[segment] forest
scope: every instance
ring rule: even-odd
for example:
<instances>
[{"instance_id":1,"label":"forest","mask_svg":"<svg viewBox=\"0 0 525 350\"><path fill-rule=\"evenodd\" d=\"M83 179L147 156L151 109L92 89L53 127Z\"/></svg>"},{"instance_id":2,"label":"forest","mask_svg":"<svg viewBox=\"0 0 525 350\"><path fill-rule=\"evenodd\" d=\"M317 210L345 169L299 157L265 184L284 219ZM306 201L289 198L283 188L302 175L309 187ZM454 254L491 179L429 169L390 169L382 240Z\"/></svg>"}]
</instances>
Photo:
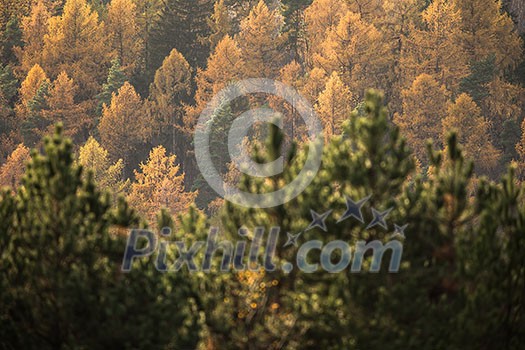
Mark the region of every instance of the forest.
<instances>
[{"instance_id":1,"label":"forest","mask_svg":"<svg viewBox=\"0 0 525 350\"><path fill-rule=\"evenodd\" d=\"M0 295L0 349L208 349L525 349L525 6L517 0L0 0ZM204 241L213 227L220 229L220 240L256 242L256 228L281 228L275 252L276 270L256 268L224 273L218 269L227 254L224 246L215 254L211 271L157 271L160 253L133 260L131 272L120 269L132 229L150 230L163 243ZM314 148L300 108L281 96L258 92L228 100L216 100L226 88L239 89L239 81L264 78L285 84L307 101L322 127L320 167L301 193L273 207L247 207L234 203L213 188L196 156L199 117L210 111L210 158L225 184L249 193L275 193L297 178ZM372 271L373 255L364 254L364 272L310 273L279 267L298 258L292 233L300 233L299 245L309 240L388 243L395 234L404 247L399 271L389 274L387 258L378 272ZM247 174L229 152L228 134L246 110L271 109L283 125L279 129L269 122L256 123L238 147L248 149L256 163L270 163L283 154L283 172L263 178ZM325 213L322 226L309 223L319 213ZM165 253L168 262L176 261L176 250ZM358 214L347 215L355 202L360 203ZM308 259L323 264L312 252Z\"/></svg>"}]
</instances>

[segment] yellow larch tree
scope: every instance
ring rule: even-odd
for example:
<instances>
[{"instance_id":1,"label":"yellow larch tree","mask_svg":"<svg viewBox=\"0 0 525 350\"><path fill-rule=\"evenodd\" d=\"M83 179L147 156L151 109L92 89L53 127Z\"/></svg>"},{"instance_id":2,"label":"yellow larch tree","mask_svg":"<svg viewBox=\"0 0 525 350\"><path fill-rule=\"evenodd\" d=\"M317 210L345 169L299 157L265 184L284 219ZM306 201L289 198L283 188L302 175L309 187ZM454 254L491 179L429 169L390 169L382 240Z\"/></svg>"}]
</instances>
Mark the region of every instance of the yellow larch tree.
<instances>
[{"instance_id":1,"label":"yellow larch tree","mask_svg":"<svg viewBox=\"0 0 525 350\"><path fill-rule=\"evenodd\" d=\"M32 108L31 103L37 94L38 91L43 87L50 84L50 81L41 66L36 63L29 71L26 77L21 84L19 91L20 98L18 103L15 108L16 114L20 120L25 120L29 115L30 111Z\"/></svg>"},{"instance_id":2,"label":"yellow larch tree","mask_svg":"<svg viewBox=\"0 0 525 350\"><path fill-rule=\"evenodd\" d=\"M188 116L191 120L196 120L197 117L217 93L227 85L237 80L241 79L244 69L244 61L238 44L229 36L225 36L217 45L208 59L206 69L198 69L196 79L197 89L195 95L195 106L189 106L186 111Z\"/></svg>"},{"instance_id":3,"label":"yellow larch tree","mask_svg":"<svg viewBox=\"0 0 525 350\"><path fill-rule=\"evenodd\" d=\"M460 12L461 18L461 29L462 33L461 40L467 54L469 62L483 59L491 55L495 55L496 59L496 66L502 71L508 68L513 68L522 61L523 48L523 44L512 20L509 15L502 7L502 2L499 0L453 0Z\"/></svg>"},{"instance_id":4,"label":"yellow larch tree","mask_svg":"<svg viewBox=\"0 0 525 350\"><path fill-rule=\"evenodd\" d=\"M482 116L481 111L472 98L467 94L463 93L457 97L456 101L449 105L446 118L442 122L443 129L442 136L444 140L451 130L455 130L458 134L458 141L462 145L465 156L475 161L475 166L477 174L495 175L494 172L497 168L501 152L494 147L492 143L489 131L490 125L489 121Z\"/></svg>"},{"instance_id":5,"label":"yellow larch tree","mask_svg":"<svg viewBox=\"0 0 525 350\"><path fill-rule=\"evenodd\" d=\"M399 113L394 116L394 121L400 128L409 145L413 150L417 159L425 165L427 164L427 158L426 141L431 139L436 147L441 147L442 121L446 117L448 103L450 94L445 87L428 74L422 74L417 77L409 88L402 91L402 102L403 112Z\"/></svg>"},{"instance_id":6,"label":"yellow larch tree","mask_svg":"<svg viewBox=\"0 0 525 350\"><path fill-rule=\"evenodd\" d=\"M19 91L20 93L20 99L22 103L26 103L32 99L35 95L37 91L44 82L50 82L46 74L40 65L35 64L29 71L25 79L22 83Z\"/></svg>"},{"instance_id":7,"label":"yellow larch tree","mask_svg":"<svg viewBox=\"0 0 525 350\"><path fill-rule=\"evenodd\" d=\"M70 79L66 73L62 72L58 76L49 89L48 96L46 97L47 107L43 112L43 116L53 125L60 122L64 125L64 134L71 138L77 142L81 142L85 140L88 131L93 125L93 120L87 115L85 106L81 104L76 103L75 98L77 94L77 87L72 79Z\"/></svg>"},{"instance_id":8,"label":"yellow larch tree","mask_svg":"<svg viewBox=\"0 0 525 350\"><path fill-rule=\"evenodd\" d=\"M375 19L382 17L383 12L383 8L382 6L383 0L345 0L349 7L350 11L357 13L364 19L371 22Z\"/></svg>"},{"instance_id":9,"label":"yellow larch tree","mask_svg":"<svg viewBox=\"0 0 525 350\"><path fill-rule=\"evenodd\" d=\"M18 102L15 106L15 113L20 132L25 144L31 147L36 146L42 137L42 131L46 129L47 124L43 118L42 113L46 106L46 98L50 85L50 81L42 68L36 63L30 70L21 85L19 92L20 97Z\"/></svg>"},{"instance_id":10,"label":"yellow larch tree","mask_svg":"<svg viewBox=\"0 0 525 350\"><path fill-rule=\"evenodd\" d=\"M304 77L304 83L301 89L301 93L307 98L312 105L314 105L318 102L318 98L320 94L324 89L327 81L329 77L324 69L318 67L314 67L314 68L307 72Z\"/></svg>"},{"instance_id":11,"label":"yellow larch tree","mask_svg":"<svg viewBox=\"0 0 525 350\"><path fill-rule=\"evenodd\" d=\"M326 38L327 33L336 27L341 19L348 11L346 3L342 0L314 0L310 6L305 11L305 21L308 52L308 57L307 62L311 65L314 55L321 53L321 44Z\"/></svg>"},{"instance_id":12,"label":"yellow larch tree","mask_svg":"<svg viewBox=\"0 0 525 350\"><path fill-rule=\"evenodd\" d=\"M320 93L316 107L316 110L322 121L324 129L325 137L328 141L333 135L337 135L341 133L341 127L343 122L348 119L352 110L352 106L354 105L352 95L349 88L344 84L339 76L336 72L332 72L332 73L326 84L325 89Z\"/></svg>"},{"instance_id":13,"label":"yellow larch tree","mask_svg":"<svg viewBox=\"0 0 525 350\"><path fill-rule=\"evenodd\" d=\"M293 60L293 61L285 65L280 71L279 76L279 80L285 84L286 84L300 90L304 84L303 73L303 68L297 61Z\"/></svg>"},{"instance_id":14,"label":"yellow larch tree","mask_svg":"<svg viewBox=\"0 0 525 350\"><path fill-rule=\"evenodd\" d=\"M420 20L420 9L422 0L384 0L382 4L383 10L383 17L377 18L379 29L385 34L385 42L390 52L389 69L387 84L384 88L385 92L385 96L391 112L400 112L401 108L401 90L403 89L405 80L403 76L402 61L401 57L411 31Z\"/></svg>"},{"instance_id":15,"label":"yellow larch tree","mask_svg":"<svg viewBox=\"0 0 525 350\"><path fill-rule=\"evenodd\" d=\"M101 84L105 79L107 70L100 67L109 66L111 57L104 35L104 26L99 20L98 15L85 0L66 0L62 16L52 17L49 21L49 33L45 35L43 55L44 67L49 74L54 77L64 71L79 85L79 94L81 99L87 99L93 97L98 91Z\"/></svg>"},{"instance_id":16,"label":"yellow larch tree","mask_svg":"<svg viewBox=\"0 0 525 350\"><path fill-rule=\"evenodd\" d=\"M488 84L488 96L483 100L482 104L483 110L491 120L497 134L501 133L503 123L508 120L519 121L525 107L525 89L521 86L512 84L499 77L497 77Z\"/></svg>"},{"instance_id":17,"label":"yellow larch tree","mask_svg":"<svg viewBox=\"0 0 525 350\"><path fill-rule=\"evenodd\" d=\"M369 88L381 88L385 80L388 63L388 49L384 42L382 33L374 26L363 21L358 13L348 12L340 21L336 28L329 31L327 38L322 45L322 51L315 59L316 66L321 67L330 74L334 71L338 72L343 82L350 87L354 95L360 98L364 95L365 90Z\"/></svg>"},{"instance_id":18,"label":"yellow larch tree","mask_svg":"<svg viewBox=\"0 0 525 350\"><path fill-rule=\"evenodd\" d=\"M131 74L138 66L138 62L142 49L143 42L139 34L139 28L136 22L136 4L131 0L112 0L107 9L107 18L105 22L105 27L111 48L114 52L119 60L125 73Z\"/></svg>"},{"instance_id":19,"label":"yellow larch tree","mask_svg":"<svg viewBox=\"0 0 525 350\"><path fill-rule=\"evenodd\" d=\"M101 188L110 192L113 196L113 200L116 200L118 195L126 195L130 185L129 179L124 180L123 177L124 164L122 159L119 159L115 162L111 162L108 151L102 147L96 139L91 136L82 147L80 147L78 155L78 163L83 166L84 169L92 172L96 184Z\"/></svg>"},{"instance_id":20,"label":"yellow larch tree","mask_svg":"<svg viewBox=\"0 0 525 350\"><path fill-rule=\"evenodd\" d=\"M154 80L150 87L150 95L146 105L156 144L163 144L180 157L183 158L184 152L188 150L186 140L190 129L189 122L185 119L184 106L188 99L191 89L191 68L189 64L181 53L174 48L168 57L165 58L162 65L157 71L155 75Z\"/></svg>"},{"instance_id":21,"label":"yellow larch tree","mask_svg":"<svg viewBox=\"0 0 525 350\"><path fill-rule=\"evenodd\" d=\"M282 64L284 56L284 46L286 42L286 37L281 34L283 23L282 17L278 15L277 10L270 10L263 0L260 0L258 4L252 9L248 17L241 22L241 31L235 39L240 47L245 65L244 78L273 78L277 76Z\"/></svg>"},{"instance_id":22,"label":"yellow larch tree","mask_svg":"<svg viewBox=\"0 0 525 350\"><path fill-rule=\"evenodd\" d=\"M440 84L444 84L450 91L456 91L460 81L468 74L467 55L462 45L461 20L460 12L452 0L434 0L422 14L423 23L422 28L413 27L406 41L402 54L402 75L405 87L409 84L420 74L428 74L433 76Z\"/></svg>"},{"instance_id":23,"label":"yellow larch tree","mask_svg":"<svg viewBox=\"0 0 525 350\"><path fill-rule=\"evenodd\" d=\"M184 213L194 201L198 192L186 192L184 188L184 182L185 174L180 172L180 167L176 162L176 155L166 155L166 150L163 146L159 146L152 149L146 162L140 164L140 171L135 171L135 180L131 185L131 191L128 197L129 203L153 225L157 214L163 208L168 209L172 215Z\"/></svg>"},{"instance_id":24,"label":"yellow larch tree","mask_svg":"<svg viewBox=\"0 0 525 350\"><path fill-rule=\"evenodd\" d=\"M36 64L42 65L42 55L44 44L44 38L48 31L48 25L50 14L47 8L44 0L39 0L32 6L30 15L24 18L21 25L22 33L22 39L24 43L23 48L17 48L16 52L20 63L20 67L18 67L19 75L26 75L32 67Z\"/></svg>"},{"instance_id":25,"label":"yellow larch tree","mask_svg":"<svg viewBox=\"0 0 525 350\"><path fill-rule=\"evenodd\" d=\"M20 183L21 178L25 171L26 164L30 157L30 150L22 144L19 144L15 149L8 157L6 161L0 168L0 187L6 186L11 187L14 191Z\"/></svg>"},{"instance_id":26,"label":"yellow larch tree","mask_svg":"<svg viewBox=\"0 0 525 350\"><path fill-rule=\"evenodd\" d=\"M112 159L125 159L128 163L132 158L132 154L148 135L148 131L150 126L143 109L143 103L140 97L136 92L132 85L126 82L117 92L113 94L110 106L104 105L102 116L98 128L102 143L105 149L107 149Z\"/></svg>"}]
</instances>

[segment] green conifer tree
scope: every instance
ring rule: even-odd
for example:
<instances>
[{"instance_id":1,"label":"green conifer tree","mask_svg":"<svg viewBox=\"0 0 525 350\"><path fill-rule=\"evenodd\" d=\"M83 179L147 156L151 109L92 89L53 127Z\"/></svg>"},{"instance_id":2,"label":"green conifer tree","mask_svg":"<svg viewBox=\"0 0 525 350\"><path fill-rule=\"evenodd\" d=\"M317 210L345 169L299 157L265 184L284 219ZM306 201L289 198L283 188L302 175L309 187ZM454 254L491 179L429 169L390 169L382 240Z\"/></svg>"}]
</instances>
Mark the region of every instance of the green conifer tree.
<instances>
[{"instance_id":1,"label":"green conifer tree","mask_svg":"<svg viewBox=\"0 0 525 350\"><path fill-rule=\"evenodd\" d=\"M467 77L463 78L460 84L460 92L464 92L470 95L479 105L483 99L489 95L487 84L492 81L495 75L495 56L491 55L490 57L472 63L470 67L470 73Z\"/></svg>"},{"instance_id":2,"label":"green conifer tree","mask_svg":"<svg viewBox=\"0 0 525 350\"><path fill-rule=\"evenodd\" d=\"M17 58L14 51L15 47L23 47L22 36L22 32L20 28L20 24L17 17L12 17L6 24L5 28L0 33L0 56L4 64L17 64Z\"/></svg>"},{"instance_id":3,"label":"green conifer tree","mask_svg":"<svg viewBox=\"0 0 525 350\"><path fill-rule=\"evenodd\" d=\"M139 220L122 199L111 209L109 193L101 193L96 187L91 176L82 177L82 166L75 165L71 141L63 138L59 127L53 137L44 139L43 154L33 153L20 188L14 198L3 192L0 203L0 270L0 347L5 348L150 348L195 348L199 331L196 317L191 312L191 291L181 279L183 275L161 275L154 268L152 261L134 261L132 271L126 274L121 271L122 257L126 247L125 236L113 229L114 225L125 227L138 227Z\"/></svg>"},{"instance_id":4,"label":"green conifer tree","mask_svg":"<svg viewBox=\"0 0 525 350\"><path fill-rule=\"evenodd\" d=\"M102 87L102 91L97 97L98 102L97 113L99 116L102 112L103 106L105 104L109 106L110 102L111 102L112 94L117 92L124 84L127 79L121 67L120 61L118 59L114 59L111 63L106 83Z\"/></svg>"}]
</instances>

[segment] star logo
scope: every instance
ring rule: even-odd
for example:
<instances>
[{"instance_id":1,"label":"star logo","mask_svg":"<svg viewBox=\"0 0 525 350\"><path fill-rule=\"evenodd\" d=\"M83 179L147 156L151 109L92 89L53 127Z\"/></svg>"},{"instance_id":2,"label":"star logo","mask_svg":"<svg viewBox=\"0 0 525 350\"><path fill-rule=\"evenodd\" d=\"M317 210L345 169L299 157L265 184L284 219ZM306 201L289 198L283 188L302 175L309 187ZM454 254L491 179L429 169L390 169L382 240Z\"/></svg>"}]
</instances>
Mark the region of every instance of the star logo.
<instances>
[{"instance_id":1,"label":"star logo","mask_svg":"<svg viewBox=\"0 0 525 350\"><path fill-rule=\"evenodd\" d=\"M288 232L287 233L287 241L284 245L283 247L288 247L286 246L294 245L295 247L299 247L298 246L297 240L303 232L296 234L295 235Z\"/></svg>"},{"instance_id":2,"label":"star logo","mask_svg":"<svg viewBox=\"0 0 525 350\"><path fill-rule=\"evenodd\" d=\"M311 215L313 220L312 221L309 225L306 230L309 230L318 227L321 229L326 232L327 231L327 227L326 226L325 221L332 211L333 210L330 210L322 214L319 214L313 210L310 210Z\"/></svg>"},{"instance_id":3,"label":"star logo","mask_svg":"<svg viewBox=\"0 0 525 350\"><path fill-rule=\"evenodd\" d=\"M392 210L394 208L390 208L382 212L380 212L374 208L372 208L373 219L370 223L366 228L367 230L378 225L384 228L384 229L388 229L388 227L385 221L385 219L389 214Z\"/></svg>"},{"instance_id":4,"label":"star logo","mask_svg":"<svg viewBox=\"0 0 525 350\"><path fill-rule=\"evenodd\" d=\"M400 226L396 224L394 224L394 232L391 237L394 237L399 236L404 239L405 238L406 238L404 230L408 227L408 224L406 224L402 226Z\"/></svg>"},{"instance_id":5,"label":"star logo","mask_svg":"<svg viewBox=\"0 0 525 350\"><path fill-rule=\"evenodd\" d=\"M364 222L361 210L363 206L371 197L371 195L368 196L356 202L347 196L345 196L346 198L346 205L347 209L343 215L338 219L337 223L339 223L351 217L352 217L356 219L362 223L364 223Z\"/></svg>"}]
</instances>

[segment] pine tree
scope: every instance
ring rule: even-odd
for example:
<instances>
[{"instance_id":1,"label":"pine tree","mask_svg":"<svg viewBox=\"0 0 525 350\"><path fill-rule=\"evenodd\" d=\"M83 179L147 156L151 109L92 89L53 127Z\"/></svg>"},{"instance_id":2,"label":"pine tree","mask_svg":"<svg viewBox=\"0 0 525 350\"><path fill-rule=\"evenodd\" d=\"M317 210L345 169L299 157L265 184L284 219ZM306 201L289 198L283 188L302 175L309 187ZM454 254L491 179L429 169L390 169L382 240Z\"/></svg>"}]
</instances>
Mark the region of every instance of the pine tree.
<instances>
[{"instance_id":1,"label":"pine tree","mask_svg":"<svg viewBox=\"0 0 525 350\"><path fill-rule=\"evenodd\" d=\"M190 288L171 289L168 285L182 285L182 275L160 276L151 264L134 263L130 274L121 273L122 253L126 245L125 236L112 234L109 229L114 225L137 227L139 221L135 213L129 209L124 201L120 200L115 208L110 207L108 196L98 190L90 177L84 178L82 168L74 164L71 142L64 140L59 133L45 140L43 154L33 153L20 187L15 197L3 193L0 203L2 219L0 239L2 273L0 279L0 346L10 348L67 348L79 346L89 348L138 346L159 348L171 345L177 348L195 348L200 328L191 313Z\"/></svg>"},{"instance_id":2,"label":"pine tree","mask_svg":"<svg viewBox=\"0 0 525 350\"><path fill-rule=\"evenodd\" d=\"M226 103L222 102L215 110L210 120L212 133L210 136L210 149L212 153L211 158L213 163L217 167L217 171L221 174L225 174L228 170L228 163L230 162L228 148L228 133L235 118L230 103Z\"/></svg>"},{"instance_id":3,"label":"pine tree","mask_svg":"<svg viewBox=\"0 0 525 350\"><path fill-rule=\"evenodd\" d=\"M1 30L0 35L0 57L5 64L12 64L12 65L17 63L17 58L15 54L16 47L22 46L22 32L20 28L20 24L17 17L13 17L7 22L6 27Z\"/></svg>"},{"instance_id":4,"label":"pine tree","mask_svg":"<svg viewBox=\"0 0 525 350\"><path fill-rule=\"evenodd\" d=\"M47 99L49 95L49 91L52 84L47 79L42 81L42 82L31 99L28 100L26 105L29 116L33 117L40 113L48 107L47 103Z\"/></svg>"},{"instance_id":5,"label":"pine tree","mask_svg":"<svg viewBox=\"0 0 525 350\"><path fill-rule=\"evenodd\" d=\"M15 148L18 143L22 141L21 136L19 131L20 127L19 119L16 116L14 108L18 98L18 81L15 77L9 65L5 66L0 64L0 161L5 161L7 157Z\"/></svg>"},{"instance_id":6,"label":"pine tree","mask_svg":"<svg viewBox=\"0 0 525 350\"><path fill-rule=\"evenodd\" d=\"M503 122L500 143L502 152L501 163L506 165L511 163L518 159L518 154L516 151L516 145L520 140L521 135L519 123L515 120L510 119Z\"/></svg>"},{"instance_id":7,"label":"pine tree","mask_svg":"<svg viewBox=\"0 0 525 350\"><path fill-rule=\"evenodd\" d=\"M503 128L503 123L509 120L520 121L523 115L522 112L525 106L525 102L523 98L525 91L523 87L509 83L501 78L497 77L486 85L488 92L487 96L480 105L483 109L484 113L489 116L492 123L493 134L495 138L499 139Z\"/></svg>"},{"instance_id":8,"label":"pine tree","mask_svg":"<svg viewBox=\"0 0 525 350\"><path fill-rule=\"evenodd\" d=\"M28 73L24 81L22 82L19 93L20 93L20 100L22 104L27 104L35 95L37 91L44 82L50 82L46 74L42 68L37 64L35 64Z\"/></svg>"},{"instance_id":9,"label":"pine tree","mask_svg":"<svg viewBox=\"0 0 525 350\"><path fill-rule=\"evenodd\" d=\"M156 0L135 0L136 7L136 22L138 29L138 33L140 40L142 43L142 50L139 56L139 71L135 79L137 90L142 94L146 94L155 72L156 67L154 63L156 59L152 41L154 35L155 23L160 6L160 1Z\"/></svg>"},{"instance_id":10,"label":"pine tree","mask_svg":"<svg viewBox=\"0 0 525 350\"><path fill-rule=\"evenodd\" d=\"M476 103L480 104L489 94L488 91L488 85L493 79L495 75L495 56L493 55L485 59L475 61L469 66L470 74L464 78L462 80L460 84L460 92L466 93L472 97Z\"/></svg>"},{"instance_id":11,"label":"pine tree","mask_svg":"<svg viewBox=\"0 0 525 350\"><path fill-rule=\"evenodd\" d=\"M49 81L45 80L40 86L33 97L28 101L26 105L19 109L20 106L17 106L17 117L22 118L20 121L20 130L25 144L33 147L37 145L41 138L44 130L49 126L49 122L45 119L43 114L48 107L47 104L47 98L49 94L49 90L51 85Z\"/></svg>"},{"instance_id":12,"label":"pine tree","mask_svg":"<svg viewBox=\"0 0 525 350\"><path fill-rule=\"evenodd\" d=\"M465 330L458 332L461 346L471 346L481 349L488 349L496 347L502 349L518 349L523 341L523 332L525 328L518 310L523 304L523 295L522 291L525 287L525 276L523 270L523 254L525 250L524 227L525 212L523 208L524 192L523 186L517 186L512 167L504 177L497 183L482 182L478 187L474 217L479 221L467 228L466 234L459 236L457 247L459 258L459 277L466 282L462 290L466 306L459 315L459 324L465 325Z\"/></svg>"},{"instance_id":13,"label":"pine tree","mask_svg":"<svg viewBox=\"0 0 525 350\"><path fill-rule=\"evenodd\" d=\"M18 86L18 81L14 75L12 70L9 65L0 65L0 103L4 104L8 106L13 106L17 94Z\"/></svg>"},{"instance_id":14,"label":"pine tree","mask_svg":"<svg viewBox=\"0 0 525 350\"><path fill-rule=\"evenodd\" d=\"M312 0L283 0L281 12L284 18L284 22L283 31L286 35L288 44L288 49L290 53L290 59L295 60L300 62L304 61L307 47L305 33L305 18L304 11L312 2Z\"/></svg>"},{"instance_id":15,"label":"pine tree","mask_svg":"<svg viewBox=\"0 0 525 350\"><path fill-rule=\"evenodd\" d=\"M405 80L402 63L403 54L408 43L409 46L408 38L415 25L421 21L420 16L420 11L423 6L424 0L404 0L400 1L394 0L386 0L382 2L382 16L374 21L380 30L384 33L385 39L385 44L389 48L388 76L383 88L388 105L391 113L396 113L400 112L402 107L401 96L401 91L405 86Z\"/></svg>"},{"instance_id":16,"label":"pine tree","mask_svg":"<svg viewBox=\"0 0 525 350\"><path fill-rule=\"evenodd\" d=\"M358 326L352 323L359 306L353 304L353 298L347 288L355 288L353 280L357 275L348 278L347 273L335 274L308 274L295 271L285 274L279 269L272 271L262 271L262 261L258 261L259 269L232 274L222 274L221 284L225 286L227 301L222 293L217 299L207 295L208 303L207 322L214 345L220 344L224 347L241 347L247 339L257 338L259 347L269 347L276 342L281 342L287 346L311 349L320 348L351 348L352 339ZM279 266L282 262L294 260L293 249L283 247L287 238L281 235L285 232L300 232L308 226L311 207L320 212L336 207L344 201L343 196L335 193L345 192L352 196L362 196L374 187L378 203L386 196L392 206L397 195L402 192L402 185L412 166L408 150L397 132L389 129L386 111L380 107L378 98L368 95L367 114L360 116L354 115L350 120L352 127L347 126L348 138L334 137L323 153L323 167L311 184L300 196L280 206L266 209L245 208L227 202L221 213L226 239L236 237L238 227L248 229L247 242L254 240L253 230L257 227L265 228L265 240L271 227L280 226L281 237L276 249L274 262ZM274 190L283 182L295 177L300 170L306 154L306 150L298 150L297 155L288 157L284 173L268 179L259 179L245 176L240 182L241 190L259 193ZM315 229L304 233L304 240L320 239L324 240L337 239L352 241L360 234L358 225L349 221L343 226L336 226L334 221L325 233ZM276 127L272 127L264 148L254 156L263 163L273 159L279 154L283 139ZM380 239L385 236L382 232L378 231L369 234ZM384 143L373 141L378 139L385 140ZM352 332L347 331L351 322ZM217 279L210 276L210 282Z\"/></svg>"},{"instance_id":17,"label":"pine tree","mask_svg":"<svg viewBox=\"0 0 525 350\"><path fill-rule=\"evenodd\" d=\"M46 123L42 115L42 110L46 108L46 100L50 86L50 82L44 70L36 63L28 73L19 90L19 102L15 107L16 116L20 124L20 128L26 145L33 146L41 139L41 131L47 127L48 123Z\"/></svg>"},{"instance_id":18,"label":"pine tree","mask_svg":"<svg viewBox=\"0 0 525 350\"><path fill-rule=\"evenodd\" d=\"M235 116L232 111L231 104L223 102L215 109L209 121L211 133L209 137L211 157L212 163L218 173L224 175L228 173L231 160L229 156L228 143L228 134ZM211 202L217 198L217 194L205 181L201 174L207 170L201 169L201 171L193 184L193 188L198 190L198 195L195 201L199 207L207 207Z\"/></svg>"},{"instance_id":19,"label":"pine tree","mask_svg":"<svg viewBox=\"0 0 525 350\"><path fill-rule=\"evenodd\" d=\"M135 171L135 181L131 185L131 189L128 199L130 203L134 208L148 219L151 224L154 224L157 213L163 208L166 208L172 215L186 212L195 199L197 192L185 192L184 187L184 173L179 173L180 166L176 164L176 155L167 155L165 147L159 146L152 149L149 155L147 162L140 164L140 171Z\"/></svg>"},{"instance_id":20,"label":"pine tree","mask_svg":"<svg viewBox=\"0 0 525 350\"><path fill-rule=\"evenodd\" d=\"M102 92L96 96L98 101L97 114L101 113L104 104L108 105L110 104L113 93L117 92L124 84L126 81L126 77L120 63L119 59L113 59L108 74L106 82L102 87Z\"/></svg>"},{"instance_id":21,"label":"pine tree","mask_svg":"<svg viewBox=\"0 0 525 350\"><path fill-rule=\"evenodd\" d=\"M525 120L524 120L521 125L521 137L515 146L515 149L519 158L517 159L518 167L518 175L522 181L525 179L525 173L524 169L525 163Z\"/></svg>"},{"instance_id":22,"label":"pine tree","mask_svg":"<svg viewBox=\"0 0 525 350\"><path fill-rule=\"evenodd\" d=\"M322 168L310 186L297 198L278 207L266 209L242 208L228 202L221 212L226 238L234 238L239 227L248 229L247 242L254 240L252 229L279 226L282 232L302 232L302 241L318 239L324 242L335 239L351 242L358 240L390 240L392 230L372 229L364 230L356 220L335 224L338 214L344 212L344 194L356 199L372 194L363 210L365 224L372 219L369 208L392 207L388 222L408 222L400 273L352 274L350 279L346 271L336 274L321 273L307 274L292 270L288 275L280 271L279 264L295 259L293 249L283 247L286 237L277 243L275 259L277 270L245 272L210 277L205 283L220 283L223 288L218 296L203 293L199 304L205 311L211 346L242 347L247 339L256 339L261 347L269 347L276 342L309 349L326 348L351 348L356 345L369 349L380 349L387 343L391 349L405 349L408 343L420 348L467 347L473 342L482 350L502 345L506 349L519 348L523 328L518 309L523 304L522 293L525 277L521 268L524 241L521 232L525 215L519 203L523 200L523 188L517 188L511 173L499 184L480 183L478 193L470 191L474 182L472 162L465 160L454 133L447 139L446 153L430 150L428 157L433 169L432 176L411 178L414 169L409 150L397 130L390 125L386 112L377 96L368 95L364 106L354 114L345 128L346 137L334 137L324 150ZM285 173L275 178L263 180L245 177L240 183L243 190L270 191L280 185L281 181L291 178L301 169L303 153L299 151L296 160L287 165ZM326 233L316 230L302 231L308 224L312 207L321 212L332 209L337 213L328 217ZM281 140L274 127L264 151L258 154L258 160L268 161L278 154ZM312 256L310 262L319 263L318 259ZM468 330L462 329L461 324L469 324ZM388 269L385 261L381 269Z\"/></svg>"}]
</instances>

